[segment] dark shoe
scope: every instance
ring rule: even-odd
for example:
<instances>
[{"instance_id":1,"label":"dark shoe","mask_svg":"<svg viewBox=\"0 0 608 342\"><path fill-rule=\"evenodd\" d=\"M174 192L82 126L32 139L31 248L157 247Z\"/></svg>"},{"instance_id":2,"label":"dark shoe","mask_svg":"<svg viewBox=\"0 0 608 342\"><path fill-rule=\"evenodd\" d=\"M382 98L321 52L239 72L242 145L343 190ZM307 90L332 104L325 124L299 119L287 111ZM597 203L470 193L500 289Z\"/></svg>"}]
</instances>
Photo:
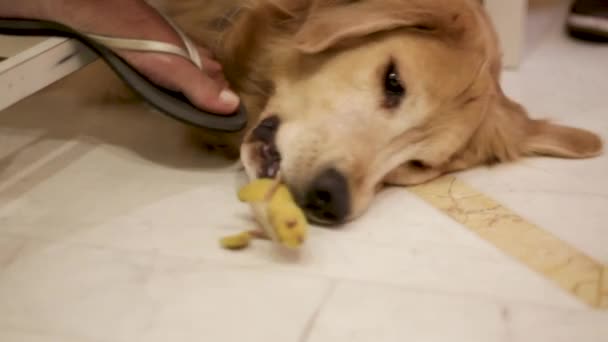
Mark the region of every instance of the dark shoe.
<instances>
[{"instance_id":1,"label":"dark shoe","mask_svg":"<svg viewBox=\"0 0 608 342\"><path fill-rule=\"evenodd\" d=\"M567 29L571 36L578 39L597 42L608 42L608 0L576 0L572 7L567 20Z\"/></svg>"}]
</instances>

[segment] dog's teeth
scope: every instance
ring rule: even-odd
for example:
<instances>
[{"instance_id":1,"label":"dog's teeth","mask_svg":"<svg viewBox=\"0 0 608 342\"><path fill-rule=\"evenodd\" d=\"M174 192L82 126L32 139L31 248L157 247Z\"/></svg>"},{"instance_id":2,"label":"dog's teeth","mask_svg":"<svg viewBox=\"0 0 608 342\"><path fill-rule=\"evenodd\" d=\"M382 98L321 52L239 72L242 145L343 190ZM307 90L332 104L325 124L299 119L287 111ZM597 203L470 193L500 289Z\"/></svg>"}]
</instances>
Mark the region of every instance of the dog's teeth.
<instances>
[{"instance_id":1,"label":"dog's teeth","mask_svg":"<svg viewBox=\"0 0 608 342\"><path fill-rule=\"evenodd\" d=\"M274 163L268 168L268 176L272 178L276 176L278 172L278 164Z\"/></svg>"}]
</instances>

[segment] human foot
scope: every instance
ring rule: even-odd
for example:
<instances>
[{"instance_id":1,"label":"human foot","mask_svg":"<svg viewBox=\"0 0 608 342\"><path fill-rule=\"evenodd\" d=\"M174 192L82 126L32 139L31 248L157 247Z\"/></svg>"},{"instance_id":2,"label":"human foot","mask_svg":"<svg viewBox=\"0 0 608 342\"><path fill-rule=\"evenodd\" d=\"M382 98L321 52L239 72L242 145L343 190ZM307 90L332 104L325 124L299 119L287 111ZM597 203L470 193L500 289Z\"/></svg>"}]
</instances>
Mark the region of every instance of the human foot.
<instances>
[{"instance_id":1,"label":"human foot","mask_svg":"<svg viewBox=\"0 0 608 342\"><path fill-rule=\"evenodd\" d=\"M58 22L83 32L123 38L143 39L159 41L183 47L180 37L165 19L153 8L142 0L56 0L52 1L34 0L18 3L0 0L0 17L10 17L48 20ZM229 89L228 84L223 75L222 67L205 48L198 47L203 67L203 72L190 61L179 56L161 53L138 52L126 50L115 50L119 55L152 81L168 89L181 92L195 105L213 112L229 114L235 111L239 103L237 95Z\"/></svg>"}]
</instances>

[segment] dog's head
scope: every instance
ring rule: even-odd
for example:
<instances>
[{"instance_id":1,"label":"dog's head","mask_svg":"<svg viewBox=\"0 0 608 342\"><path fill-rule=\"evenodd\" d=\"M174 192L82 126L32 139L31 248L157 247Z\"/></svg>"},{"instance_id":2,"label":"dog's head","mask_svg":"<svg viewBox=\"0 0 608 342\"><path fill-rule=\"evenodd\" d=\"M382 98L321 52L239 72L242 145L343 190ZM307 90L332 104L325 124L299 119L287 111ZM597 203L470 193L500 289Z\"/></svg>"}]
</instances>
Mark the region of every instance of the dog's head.
<instances>
[{"instance_id":1,"label":"dog's head","mask_svg":"<svg viewBox=\"0 0 608 342\"><path fill-rule=\"evenodd\" d=\"M539 154L574 158L595 156L601 149L600 139L589 132L529 119L524 109L504 95L499 84L501 62L494 32L477 0L332 0L302 1L276 0L271 7L276 25L286 32L270 54L273 59L269 77L273 89L258 121L248 134L242 147L242 159L249 174L254 177L273 176L280 167L282 176L313 220L322 223L340 223L356 217L365 211L375 193L385 184L409 185L424 182L448 172L487 163L513 160L521 156Z\"/></svg>"}]
</instances>

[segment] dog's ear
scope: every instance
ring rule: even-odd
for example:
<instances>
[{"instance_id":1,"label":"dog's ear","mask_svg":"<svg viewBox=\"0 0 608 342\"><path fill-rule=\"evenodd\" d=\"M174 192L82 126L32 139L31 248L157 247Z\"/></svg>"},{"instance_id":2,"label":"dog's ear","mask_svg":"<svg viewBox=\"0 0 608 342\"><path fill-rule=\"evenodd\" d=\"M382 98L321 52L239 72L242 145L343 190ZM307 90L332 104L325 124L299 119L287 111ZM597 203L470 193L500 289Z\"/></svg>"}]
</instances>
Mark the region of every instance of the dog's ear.
<instances>
[{"instance_id":1,"label":"dog's ear","mask_svg":"<svg viewBox=\"0 0 608 342\"><path fill-rule=\"evenodd\" d=\"M478 108L486 107L485 113L480 117L480 126L474 125L476 115L467 116L467 110L442 117L442 121L433 125L434 129L426 130L425 135L434 137L421 147L424 152L420 159L401 165L386 176L385 183L393 185L410 185L422 183L449 172L459 171L480 165L514 161L522 157L536 155L565 158L592 158L602 153L602 140L596 135L586 130L558 125L544 120L536 120L529 118L527 111L519 104L507 98L500 92L486 105L473 105ZM470 123L458 126L453 120Z\"/></svg>"},{"instance_id":2,"label":"dog's ear","mask_svg":"<svg viewBox=\"0 0 608 342\"><path fill-rule=\"evenodd\" d=\"M306 19L295 36L296 47L300 52L312 54L321 52L340 43L351 39L400 28L409 28L417 31L437 34L443 36L453 36L462 34L467 20L464 16L469 15L467 11L463 10L461 1L445 0L407 0L318 0L312 2Z\"/></svg>"},{"instance_id":3,"label":"dog's ear","mask_svg":"<svg viewBox=\"0 0 608 342\"><path fill-rule=\"evenodd\" d=\"M531 119L523 106L509 99L500 91L495 100L491 102L489 109L479 127L464 149L453 157L447 169L451 171L462 169L485 163L513 161L523 156L541 155L553 157L578 159L594 157L602 153L602 141L596 134L582 129L563 126L543 120Z\"/></svg>"},{"instance_id":4,"label":"dog's ear","mask_svg":"<svg viewBox=\"0 0 608 342\"><path fill-rule=\"evenodd\" d=\"M534 121L532 132L524 142L524 152L527 154L541 155L575 159L595 157L602 153L602 141L598 136L588 131L581 129L559 125L545 121Z\"/></svg>"},{"instance_id":5,"label":"dog's ear","mask_svg":"<svg viewBox=\"0 0 608 342\"><path fill-rule=\"evenodd\" d=\"M494 135L493 143L494 149L493 153L499 160L512 158L501 155L501 151L517 150L522 156L539 155L563 158L588 158L598 156L602 151L602 141L596 134L582 129L555 124L545 120L538 120L530 119L526 110L519 104L502 95L493 117L491 114L486 120L489 124L493 119L499 119L492 124ZM499 126L502 121L503 128Z\"/></svg>"}]
</instances>

